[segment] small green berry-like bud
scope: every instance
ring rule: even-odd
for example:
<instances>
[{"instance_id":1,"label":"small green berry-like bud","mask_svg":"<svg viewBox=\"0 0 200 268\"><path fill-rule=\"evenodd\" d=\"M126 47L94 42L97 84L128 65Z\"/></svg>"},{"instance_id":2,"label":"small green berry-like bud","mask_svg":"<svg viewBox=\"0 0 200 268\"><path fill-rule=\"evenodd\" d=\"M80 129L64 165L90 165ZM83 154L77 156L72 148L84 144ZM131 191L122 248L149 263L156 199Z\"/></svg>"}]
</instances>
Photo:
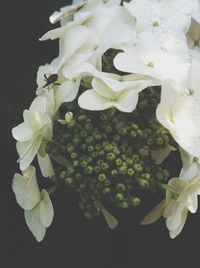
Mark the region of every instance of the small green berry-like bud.
<instances>
[{"instance_id":1,"label":"small green berry-like bud","mask_svg":"<svg viewBox=\"0 0 200 268\"><path fill-rule=\"evenodd\" d=\"M94 167L95 173L97 173L97 174L101 171L101 167L97 165L97 166Z\"/></svg>"},{"instance_id":2,"label":"small green berry-like bud","mask_svg":"<svg viewBox=\"0 0 200 268\"><path fill-rule=\"evenodd\" d=\"M94 147L91 145L89 145L87 149L89 153L90 152L93 152L94 151Z\"/></svg>"},{"instance_id":3,"label":"small green berry-like bud","mask_svg":"<svg viewBox=\"0 0 200 268\"><path fill-rule=\"evenodd\" d=\"M132 157L132 159L134 163L139 161L139 156L135 154L133 154Z\"/></svg>"},{"instance_id":4,"label":"small green berry-like bud","mask_svg":"<svg viewBox=\"0 0 200 268\"><path fill-rule=\"evenodd\" d=\"M67 170L66 172L65 170L61 172L59 176L60 179L65 179L67 175Z\"/></svg>"},{"instance_id":5,"label":"small green berry-like bud","mask_svg":"<svg viewBox=\"0 0 200 268\"><path fill-rule=\"evenodd\" d=\"M149 181L151 177L149 173L146 173L142 174L142 179Z\"/></svg>"},{"instance_id":6,"label":"small green berry-like bud","mask_svg":"<svg viewBox=\"0 0 200 268\"><path fill-rule=\"evenodd\" d=\"M88 131L92 130L93 126L92 128L92 124L88 123L84 126L84 127L86 131Z\"/></svg>"},{"instance_id":7,"label":"small green berry-like bud","mask_svg":"<svg viewBox=\"0 0 200 268\"><path fill-rule=\"evenodd\" d=\"M100 182L104 182L106 179L106 175L102 173L100 175L99 173L98 179Z\"/></svg>"},{"instance_id":8,"label":"small green berry-like bud","mask_svg":"<svg viewBox=\"0 0 200 268\"><path fill-rule=\"evenodd\" d=\"M110 152L106 154L106 159L109 161L114 161L116 157L114 153Z\"/></svg>"},{"instance_id":9,"label":"small green berry-like bud","mask_svg":"<svg viewBox=\"0 0 200 268\"><path fill-rule=\"evenodd\" d=\"M70 155L72 159L76 159L77 157L77 153L76 152L72 152L71 155Z\"/></svg>"},{"instance_id":10,"label":"small green berry-like bud","mask_svg":"<svg viewBox=\"0 0 200 268\"><path fill-rule=\"evenodd\" d=\"M128 203L125 201L123 201L118 204L119 207L124 209L128 208Z\"/></svg>"},{"instance_id":11,"label":"small green berry-like bud","mask_svg":"<svg viewBox=\"0 0 200 268\"><path fill-rule=\"evenodd\" d=\"M162 173L161 172L157 172L156 174L156 178L161 181L162 179L163 181L164 177Z\"/></svg>"},{"instance_id":12,"label":"small green berry-like bud","mask_svg":"<svg viewBox=\"0 0 200 268\"><path fill-rule=\"evenodd\" d=\"M137 197L131 197L130 202L133 207L137 207L141 202L141 199Z\"/></svg>"},{"instance_id":13,"label":"small green berry-like bud","mask_svg":"<svg viewBox=\"0 0 200 268\"><path fill-rule=\"evenodd\" d=\"M127 171L127 175L131 177L133 176L135 172L134 171L132 168L128 168Z\"/></svg>"},{"instance_id":14,"label":"small green berry-like bud","mask_svg":"<svg viewBox=\"0 0 200 268\"><path fill-rule=\"evenodd\" d=\"M133 167L135 172L140 173L138 172L142 172L143 168L141 164L137 163L135 163Z\"/></svg>"},{"instance_id":15,"label":"small green berry-like bud","mask_svg":"<svg viewBox=\"0 0 200 268\"><path fill-rule=\"evenodd\" d=\"M114 168L111 172L111 173L113 177L117 177L118 175L118 171L115 169Z\"/></svg>"},{"instance_id":16,"label":"small green berry-like bud","mask_svg":"<svg viewBox=\"0 0 200 268\"><path fill-rule=\"evenodd\" d=\"M148 189L150 185L148 181L143 179L139 179L139 186L143 189Z\"/></svg>"},{"instance_id":17,"label":"small green berry-like bud","mask_svg":"<svg viewBox=\"0 0 200 268\"><path fill-rule=\"evenodd\" d=\"M106 186L109 186L111 183L112 182L108 179L107 178L104 182L105 187Z\"/></svg>"},{"instance_id":18,"label":"small green berry-like bud","mask_svg":"<svg viewBox=\"0 0 200 268\"><path fill-rule=\"evenodd\" d=\"M84 113L83 115L78 116L78 120L79 122L83 122L87 120L87 117Z\"/></svg>"},{"instance_id":19,"label":"small green berry-like bud","mask_svg":"<svg viewBox=\"0 0 200 268\"><path fill-rule=\"evenodd\" d=\"M102 170L104 171L108 170L109 166L107 163L102 163L101 166Z\"/></svg>"},{"instance_id":20,"label":"small green berry-like bud","mask_svg":"<svg viewBox=\"0 0 200 268\"><path fill-rule=\"evenodd\" d=\"M86 168L87 166L88 165L86 161L82 161L81 160L80 165L82 168Z\"/></svg>"},{"instance_id":21,"label":"small green berry-like bud","mask_svg":"<svg viewBox=\"0 0 200 268\"><path fill-rule=\"evenodd\" d=\"M111 189L107 187L105 187L102 191L103 194L107 194L111 192Z\"/></svg>"},{"instance_id":22,"label":"small green berry-like bud","mask_svg":"<svg viewBox=\"0 0 200 268\"><path fill-rule=\"evenodd\" d=\"M122 193L118 193L115 195L115 199L118 201L122 201L124 198L123 194Z\"/></svg>"},{"instance_id":23,"label":"small green berry-like bud","mask_svg":"<svg viewBox=\"0 0 200 268\"><path fill-rule=\"evenodd\" d=\"M74 150L74 146L70 144L66 146L68 147L66 149L68 153L72 153Z\"/></svg>"},{"instance_id":24,"label":"small green berry-like bud","mask_svg":"<svg viewBox=\"0 0 200 268\"><path fill-rule=\"evenodd\" d=\"M142 147L139 151L139 154L144 157L147 156L149 156L149 151L147 149L143 148Z\"/></svg>"},{"instance_id":25,"label":"small green berry-like bud","mask_svg":"<svg viewBox=\"0 0 200 268\"><path fill-rule=\"evenodd\" d=\"M121 166L123 163L123 161L119 158L118 157L115 161L115 162L117 166Z\"/></svg>"},{"instance_id":26,"label":"small green berry-like bud","mask_svg":"<svg viewBox=\"0 0 200 268\"><path fill-rule=\"evenodd\" d=\"M119 169L119 174L123 175L127 173L127 167L123 165L124 166L120 166Z\"/></svg>"},{"instance_id":27,"label":"small green berry-like bud","mask_svg":"<svg viewBox=\"0 0 200 268\"><path fill-rule=\"evenodd\" d=\"M116 189L120 192L124 192L126 189L125 185L122 183L118 183L116 187Z\"/></svg>"},{"instance_id":28,"label":"small green berry-like bud","mask_svg":"<svg viewBox=\"0 0 200 268\"><path fill-rule=\"evenodd\" d=\"M88 166L87 168L86 166L85 173L89 175L93 173L93 169L94 170L92 166Z\"/></svg>"},{"instance_id":29,"label":"small green berry-like bud","mask_svg":"<svg viewBox=\"0 0 200 268\"><path fill-rule=\"evenodd\" d=\"M134 130L133 129L130 133L130 135L132 138L136 138L137 136L137 132Z\"/></svg>"},{"instance_id":30,"label":"small green berry-like bud","mask_svg":"<svg viewBox=\"0 0 200 268\"><path fill-rule=\"evenodd\" d=\"M69 186L72 185L73 181L74 180L70 177L67 177L65 180L65 184Z\"/></svg>"}]
</instances>

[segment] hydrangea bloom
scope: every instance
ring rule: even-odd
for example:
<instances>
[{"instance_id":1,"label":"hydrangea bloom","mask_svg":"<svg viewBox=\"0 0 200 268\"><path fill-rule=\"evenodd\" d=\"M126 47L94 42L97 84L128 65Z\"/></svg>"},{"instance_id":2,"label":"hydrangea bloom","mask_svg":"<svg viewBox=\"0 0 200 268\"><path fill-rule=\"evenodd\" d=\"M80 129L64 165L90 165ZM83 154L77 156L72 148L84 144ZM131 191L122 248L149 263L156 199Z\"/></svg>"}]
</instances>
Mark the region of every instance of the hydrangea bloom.
<instances>
[{"instance_id":1,"label":"hydrangea bloom","mask_svg":"<svg viewBox=\"0 0 200 268\"><path fill-rule=\"evenodd\" d=\"M156 192L161 188L166 190L166 198L144 219L143 224L152 222L163 215L166 219L171 238L177 237L184 225L189 211L193 213L197 211L197 197L199 193L200 181L199 177L200 171L200 87L200 2L196 0L176 0L172 1L144 0L121 1L117 0L76 0L69 6L63 7L51 15L50 22L55 23L59 21L61 26L44 34L40 39L41 41L59 39L59 55L49 63L39 67L37 75L36 97L28 109L23 112L24 122L13 128L12 133L17 142L18 160L22 174L14 174L13 189L18 203L25 211L25 218L28 226L38 241L42 240L53 219L53 208L48 195L60 185L66 185L79 193L80 199L79 207L87 219L102 214L111 229L117 228L118 221L107 211L106 206L112 204L122 209L139 206L143 193ZM183 166L177 177L171 179L163 161L175 150L180 154ZM36 179L34 168L31 164L36 155L42 175L49 178L50 190L39 190Z\"/></svg>"}]
</instances>

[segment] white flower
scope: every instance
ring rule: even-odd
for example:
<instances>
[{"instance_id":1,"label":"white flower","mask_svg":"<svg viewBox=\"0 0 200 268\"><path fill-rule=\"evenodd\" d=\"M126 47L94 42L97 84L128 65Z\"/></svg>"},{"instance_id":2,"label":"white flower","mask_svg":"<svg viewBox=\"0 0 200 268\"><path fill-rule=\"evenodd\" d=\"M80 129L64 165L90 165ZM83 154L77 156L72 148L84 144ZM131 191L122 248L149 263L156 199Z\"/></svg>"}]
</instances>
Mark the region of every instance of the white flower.
<instances>
[{"instance_id":1,"label":"white flower","mask_svg":"<svg viewBox=\"0 0 200 268\"><path fill-rule=\"evenodd\" d=\"M161 101L157 108L156 114L157 118L162 125L169 130L171 134L176 141L182 148L193 156L200 157L200 104L200 92L199 88L200 80L200 63L194 60L191 66L187 79L184 84L178 84L172 81L167 81L163 82L162 90L161 95Z\"/></svg>"},{"instance_id":2,"label":"white flower","mask_svg":"<svg viewBox=\"0 0 200 268\"><path fill-rule=\"evenodd\" d=\"M145 31L162 32L171 32L180 31L185 29L188 23L187 17L183 14L179 13L175 7L175 1L161 1L141 0L134 0L129 3L124 2L124 5L127 9L136 19L136 30L139 32Z\"/></svg>"},{"instance_id":3,"label":"white flower","mask_svg":"<svg viewBox=\"0 0 200 268\"><path fill-rule=\"evenodd\" d=\"M13 136L17 141L17 149L19 156L18 162L20 163L20 168L22 171L26 170L33 160L39 149L43 139L50 139L52 136L52 123L50 118L45 114L46 108L46 98L42 97L35 98L30 107L29 110L25 110L23 114L24 122L13 128L12 131Z\"/></svg>"},{"instance_id":4,"label":"white flower","mask_svg":"<svg viewBox=\"0 0 200 268\"><path fill-rule=\"evenodd\" d=\"M156 49L152 49L124 48L124 52L118 53L114 59L114 66L119 70L125 72L143 75L151 77L161 81L165 79L172 79L176 81L181 81L185 79L189 66L189 65L182 57L175 53L168 53L158 48Z\"/></svg>"},{"instance_id":5,"label":"white flower","mask_svg":"<svg viewBox=\"0 0 200 268\"><path fill-rule=\"evenodd\" d=\"M23 174L23 175L16 173L14 177L12 187L16 197L17 202L25 211L25 219L28 227L35 237L38 242L42 241L44 237L46 232L46 228L50 226L52 222L54 214L53 207L47 191L45 190L40 191L38 186L35 172L35 168L33 166L29 166L29 167Z\"/></svg>"},{"instance_id":6,"label":"white flower","mask_svg":"<svg viewBox=\"0 0 200 268\"><path fill-rule=\"evenodd\" d=\"M182 230L187 219L188 211L194 213L197 211L198 203L197 195L200 194L200 176L196 176L187 181L183 180L180 178L173 178L169 181L168 186L171 190L167 190L166 195L166 199L160 203L146 216L142 222L143 225L149 224L154 222L162 216L166 219L166 225L169 230L169 234L171 238L175 238Z\"/></svg>"},{"instance_id":7,"label":"white flower","mask_svg":"<svg viewBox=\"0 0 200 268\"><path fill-rule=\"evenodd\" d=\"M160 165L171 153L172 152L176 150L174 147L168 144L165 148L163 148L156 150L152 150L151 153L152 158L155 160L155 164L156 164Z\"/></svg>"},{"instance_id":8,"label":"white flower","mask_svg":"<svg viewBox=\"0 0 200 268\"><path fill-rule=\"evenodd\" d=\"M88 73L92 74L96 77L92 81L92 89L87 90L79 97L78 102L81 107L88 110L104 110L109 108L114 107L121 111L126 112L132 112L135 108L137 104L139 93L142 90L146 88L151 84L151 80L133 80L136 78L133 76L131 77L130 75L122 77L115 74L111 74L100 72L96 70L89 65L85 65L88 67ZM87 68L85 68L85 72L87 72Z\"/></svg>"}]
</instances>

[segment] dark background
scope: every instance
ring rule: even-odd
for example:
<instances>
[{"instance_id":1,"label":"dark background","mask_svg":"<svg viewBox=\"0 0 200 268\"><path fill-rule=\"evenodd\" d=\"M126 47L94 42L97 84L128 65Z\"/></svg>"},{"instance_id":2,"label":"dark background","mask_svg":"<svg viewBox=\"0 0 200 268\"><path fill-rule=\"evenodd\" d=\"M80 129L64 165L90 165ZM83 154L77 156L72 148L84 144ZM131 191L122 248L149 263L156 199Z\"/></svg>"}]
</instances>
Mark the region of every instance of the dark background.
<instances>
[{"instance_id":1,"label":"dark background","mask_svg":"<svg viewBox=\"0 0 200 268\"><path fill-rule=\"evenodd\" d=\"M163 219L152 225L144 227L139 225L143 217L158 201L153 197L145 203L140 209L121 211L113 209L113 213L119 220L119 227L113 231L108 230L103 219L99 218L89 221L84 219L78 207L78 203L76 194L65 189L59 189L53 196L53 203L55 211L55 218L43 242L37 243L25 224L22 210L16 203L11 187L13 174L19 171L16 163L17 155L15 148L15 143L11 135L11 129L22 121L22 111L29 106L34 97L36 85L35 80L38 66L51 61L58 54L58 45L56 41L39 42L38 38L47 31L58 26L49 24L48 18L51 13L69 2L62 0L0 0L0 89L0 118L1 122L0 135L0 224L0 268L83 268L118 268L177 267L182 266L199 267L199 261L200 249L199 245L200 237L200 217L198 213L189 217L182 233L174 240L170 239ZM167 164L171 171L176 175L176 168L173 160Z\"/></svg>"}]
</instances>

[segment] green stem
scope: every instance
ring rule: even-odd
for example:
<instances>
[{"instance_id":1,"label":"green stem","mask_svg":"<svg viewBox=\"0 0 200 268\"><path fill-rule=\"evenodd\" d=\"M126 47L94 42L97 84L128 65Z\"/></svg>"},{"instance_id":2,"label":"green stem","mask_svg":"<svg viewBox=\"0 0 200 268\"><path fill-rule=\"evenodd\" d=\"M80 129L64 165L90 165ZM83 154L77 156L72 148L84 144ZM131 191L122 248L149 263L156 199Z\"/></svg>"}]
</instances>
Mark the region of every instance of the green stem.
<instances>
[{"instance_id":1,"label":"green stem","mask_svg":"<svg viewBox=\"0 0 200 268\"><path fill-rule=\"evenodd\" d=\"M172 187L166 184L162 183L159 182L158 185L163 189L172 193L177 196L179 196L179 192L178 192Z\"/></svg>"},{"instance_id":2,"label":"green stem","mask_svg":"<svg viewBox=\"0 0 200 268\"><path fill-rule=\"evenodd\" d=\"M61 155L56 155L50 154L50 157L56 162L60 165L66 167L67 169L70 165L70 162L64 157Z\"/></svg>"},{"instance_id":3,"label":"green stem","mask_svg":"<svg viewBox=\"0 0 200 268\"><path fill-rule=\"evenodd\" d=\"M60 182L48 188L47 191L49 194L50 195L63 183Z\"/></svg>"}]
</instances>

